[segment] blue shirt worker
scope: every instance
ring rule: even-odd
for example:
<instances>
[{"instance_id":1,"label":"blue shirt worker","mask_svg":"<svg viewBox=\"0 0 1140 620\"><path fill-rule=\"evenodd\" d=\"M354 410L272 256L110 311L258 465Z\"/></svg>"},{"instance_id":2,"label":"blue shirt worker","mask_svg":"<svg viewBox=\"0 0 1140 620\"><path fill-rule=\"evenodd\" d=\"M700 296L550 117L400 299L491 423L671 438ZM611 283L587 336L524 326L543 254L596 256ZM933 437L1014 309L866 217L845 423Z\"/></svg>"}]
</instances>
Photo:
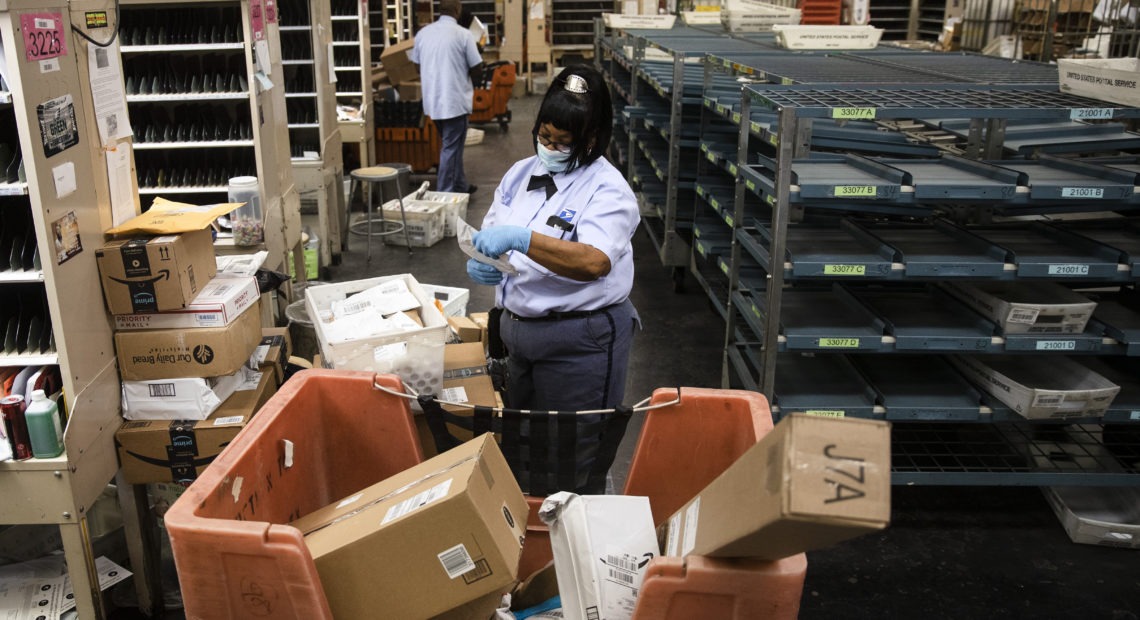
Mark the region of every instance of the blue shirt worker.
<instances>
[{"instance_id":1,"label":"blue shirt worker","mask_svg":"<svg viewBox=\"0 0 1140 620\"><path fill-rule=\"evenodd\" d=\"M587 66L564 69L544 97L533 128L536 155L515 163L499 184L492 204L473 242L480 253L496 258L506 253L519 274L510 276L472 258L467 264L469 277L480 284L497 285L496 302L501 309L500 334L507 351L507 406L520 409L578 411L609 408L622 404L633 333L640 320L629 298L634 276L631 239L640 220L635 196L621 173L603 155L611 140L613 115L609 92L598 73Z\"/></svg>"},{"instance_id":2,"label":"blue shirt worker","mask_svg":"<svg viewBox=\"0 0 1140 620\"><path fill-rule=\"evenodd\" d=\"M441 148L437 179L437 190L449 192L473 192L475 188L468 185L463 166L463 155L468 125L468 116L473 110L473 81L479 79L482 72L482 60L472 33L456 23L461 11L460 0L441 0L439 20L419 30L408 58L419 66L424 111L433 121L441 135Z\"/></svg>"}]
</instances>

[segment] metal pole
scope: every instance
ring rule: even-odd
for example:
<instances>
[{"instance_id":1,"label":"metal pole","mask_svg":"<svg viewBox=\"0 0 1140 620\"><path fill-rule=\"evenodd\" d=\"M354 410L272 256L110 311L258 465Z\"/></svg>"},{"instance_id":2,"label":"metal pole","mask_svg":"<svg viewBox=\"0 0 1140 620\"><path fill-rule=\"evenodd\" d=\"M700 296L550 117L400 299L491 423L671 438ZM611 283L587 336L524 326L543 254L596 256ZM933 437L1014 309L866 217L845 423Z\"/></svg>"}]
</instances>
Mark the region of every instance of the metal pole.
<instances>
[{"instance_id":1,"label":"metal pole","mask_svg":"<svg viewBox=\"0 0 1140 620\"><path fill-rule=\"evenodd\" d=\"M722 387L726 388L730 387L731 363L729 352L736 344L735 340L736 310L732 304L733 295L739 288L739 276L741 257L741 249L738 236L743 221L745 194L746 190L741 173L747 161L750 136L751 97L746 89L742 88L740 118L737 149L737 173L734 179L734 211L728 291L726 306L726 326L725 343L722 367ZM706 64L706 76L711 68Z\"/></svg>"},{"instance_id":2,"label":"metal pole","mask_svg":"<svg viewBox=\"0 0 1140 620\"><path fill-rule=\"evenodd\" d=\"M789 215L789 198L792 175L792 166L797 140L792 137L797 135L797 116L794 108L781 108L778 112L778 130L780 139L777 151L777 166L775 182L777 195L772 218L772 230L769 261L772 268L767 275L767 310L763 340L763 362L762 375L758 381L761 390L771 403L774 396L775 374L779 332L781 321L782 289L784 285L784 265Z\"/></svg>"}]
</instances>

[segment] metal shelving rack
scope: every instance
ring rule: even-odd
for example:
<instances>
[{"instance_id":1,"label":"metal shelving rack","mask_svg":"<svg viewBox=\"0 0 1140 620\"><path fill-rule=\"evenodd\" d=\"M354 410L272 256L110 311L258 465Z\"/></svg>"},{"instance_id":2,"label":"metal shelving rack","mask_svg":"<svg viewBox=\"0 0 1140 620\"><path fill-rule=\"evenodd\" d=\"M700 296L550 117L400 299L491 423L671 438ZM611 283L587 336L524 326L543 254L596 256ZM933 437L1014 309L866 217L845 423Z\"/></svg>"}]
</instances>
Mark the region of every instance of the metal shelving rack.
<instances>
[{"instance_id":1,"label":"metal shelving rack","mask_svg":"<svg viewBox=\"0 0 1140 620\"><path fill-rule=\"evenodd\" d=\"M23 350L0 355L0 366L58 366L62 381L63 407L67 412L63 454L55 458L0 462L0 525L29 524L58 527L79 617L102 618L104 613L87 522L88 511L116 475L118 464L113 435L119 426L119 377L113 351L111 322L100 310L102 297L94 251L103 244L103 231L111 226L111 203L105 157L92 106L87 44L69 30L69 23L84 24L79 3L10 0L0 10L0 40L3 44L5 89L0 94L0 130L6 143L18 147L15 157L22 158L23 177L1 185L7 215L26 214L29 255L32 268L6 269L0 279L5 298L13 301L21 296L42 301L44 316L39 344L33 346L29 330ZM21 18L34 17L55 22L41 32L55 34L67 50L45 56L31 53L23 35L29 33ZM62 260L54 237L71 220L82 250ZM52 100L58 104L57 122L41 125L39 106L50 116ZM52 171L61 171L75 183L70 192L56 182ZM106 41L110 29L84 30L96 40ZM129 148L130 137L109 141L117 148ZM112 3L90 3L92 9L109 10Z\"/></svg>"},{"instance_id":2,"label":"metal shelving rack","mask_svg":"<svg viewBox=\"0 0 1140 620\"><path fill-rule=\"evenodd\" d=\"M295 262L304 260L299 250L300 236L299 196L293 182L287 121L285 88L276 84L284 73L276 14L254 2L261 16L253 19L251 0L204 1L189 5L177 0L123 0L121 39L128 108L133 128L141 138L136 146L139 190L145 201L158 195L193 204L210 204L226 200L228 178L245 175L258 177L266 238L260 249L269 250L268 268L283 269L292 250ZM215 245L219 253L245 253L258 248L235 247L230 239L220 239Z\"/></svg>"},{"instance_id":3,"label":"metal shelving rack","mask_svg":"<svg viewBox=\"0 0 1140 620\"><path fill-rule=\"evenodd\" d=\"M333 58L335 67L337 104L355 107L359 110L360 119L338 120L344 151L345 168L366 167L375 163L375 122L373 115L370 62L371 48L369 24L370 18L368 0L329 0L331 13ZM348 152L350 148L355 148L355 152Z\"/></svg>"},{"instance_id":4,"label":"metal shelving rack","mask_svg":"<svg viewBox=\"0 0 1140 620\"><path fill-rule=\"evenodd\" d=\"M765 35L734 35L753 44L752 49L716 52L722 33L685 29L607 33L598 25L598 61L630 128L627 169L641 190L649 234L668 192L662 147L644 148L658 134L674 149L686 149L695 136L698 150L688 268L726 324L724 384L764 392L779 411L807 411L820 415L871 417L896 421L894 481L899 484L1136 485L1140 450L1126 425L1140 421L1140 328L1134 295L1140 229L1132 218L1086 223L1057 220L1072 212L1136 213L1140 155L1061 158L1047 153L1086 154L1137 148L1136 136L1118 122L1136 118L1140 111L1058 93L1054 68L966 54L930 54L895 48L850 52L786 52L773 49ZM962 355L1070 355L1124 388L1103 418L1029 421L973 385L952 363ZM1084 333L1047 336L1009 334L949 296L936 283L951 279L971 281L1047 280L1125 290L1099 294L1097 313ZM700 91L682 63L652 64L644 42L688 39L682 44L707 49ZM702 97L699 129L673 104L677 95ZM1005 214L1046 221L987 224ZM930 128L940 128L942 138L917 140Z\"/></svg>"},{"instance_id":5,"label":"metal shelving rack","mask_svg":"<svg viewBox=\"0 0 1140 620\"><path fill-rule=\"evenodd\" d=\"M551 30L551 43L552 51L556 59L568 52L579 53L589 57L594 51L594 20L600 18L603 13L621 12L614 0L550 0L552 13Z\"/></svg>"},{"instance_id":6,"label":"metal shelving rack","mask_svg":"<svg viewBox=\"0 0 1140 620\"><path fill-rule=\"evenodd\" d=\"M335 89L329 65L329 53L333 38L328 4L287 0L278 4L282 15L279 30L283 59L284 80L291 158L295 183L302 201L316 205L320 265L338 264L341 252L341 224L347 218L346 203L343 188L344 172L341 135L337 124Z\"/></svg>"},{"instance_id":7,"label":"metal shelving rack","mask_svg":"<svg viewBox=\"0 0 1140 620\"><path fill-rule=\"evenodd\" d=\"M1064 223L963 226L928 215L919 226L830 217L806 198L797 167L806 163L812 123L832 119L966 118L988 123L990 141L999 139L1005 119L1065 119L1093 110L1110 119L1136 118L1140 112L1035 86L971 86L948 84L853 88L838 86L746 86L739 115L749 118L754 102L778 113L777 140L770 190L763 192L745 172L758 155L750 146L755 138L748 125L740 127L737 182L772 206L770 217L745 219L744 205L738 202L733 264L724 378L764 392L780 411L804 409L826 415L851 415L908 422L896 426L894 482L932 484L1136 484L1138 471L1124 455L1137 447L1108 445L1104 423L1127 423L1136 420L1130 396L1115 402L1103 420L1027 421L966 383L948 367L945 356L994 353L1099 355L1104 364L1133 350L1131 328L1140 318L1133 312L1107 319L1118 324L1113 330L1094 322L1085 333L1060 336L1002 336L997 327L928 284L951 277L965 280L1037 278L1091 284L1134 284L1131 247L1115 247L1074 231ZM1129 188L1100 202L1078 201L1060 205L1061 197L1013 191L996 194L1022 199L1021 213L1127 210L1135 204L1135 171L1100 181ZM747 282L738 270L751 258L762 264L764 278ZM866 201L896 202L901 193L882 193L879 187ZM1040 166L1047 161L1002 160L1002 167ZM1102 194L1105 188L1082 178L1068 183ZM835 197L846 182L832 180L825 191ZM866 219L866 211L852 204L845 211ZM999 207L1002 198L985 198L985 207ZM874 188L868 181L851 181L862 188ZM830 169L827 176L842 179L842 172ZM781 269L773 263L776 256L785 256ZM896 284L867 287L872 281ZM803 288L814 281L824 288Z\"/></svg>"}]
</instances>

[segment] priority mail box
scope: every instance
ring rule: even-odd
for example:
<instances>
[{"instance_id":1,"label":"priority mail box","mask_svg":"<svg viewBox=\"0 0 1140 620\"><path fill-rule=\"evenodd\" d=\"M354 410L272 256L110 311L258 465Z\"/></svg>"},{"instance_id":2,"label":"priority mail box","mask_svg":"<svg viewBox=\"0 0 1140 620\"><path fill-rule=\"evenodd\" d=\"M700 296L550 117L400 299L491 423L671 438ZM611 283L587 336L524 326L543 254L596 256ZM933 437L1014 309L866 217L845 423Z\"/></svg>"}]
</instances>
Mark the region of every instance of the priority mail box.
<instances>
[{"instance_id":1,"label":"priority mail box","mask_svg":"<svg viewBox=\"0 0 1140 620\"><path fill-rule=\"evenodd\" d=\"M127 482L137 484L168 482L187 484L195 480L244 427L261 407L276 391L276 385L271 373L261 373L256 390L235 391L207 420L146 420L125 422L114 435L124 477Z\"/></svg>"},{"instance_id":2,"label":"priority mail box","mask_svg":"<svg viewBox=\"0 0 1140 620\"><path fill-rule=\"evenodd\" d=\"M793 413L782 421L665 523L665 556L747 557L774 560L825 547L888 526L890 515L890 426L886 422L849 418L829 418Z\"/></svg>"},{"instance_id":3,"label":"priority mail box","mask_svg":"<svg viewBox=\"0 0 1140 620\"><path fill-rule=\"evenodd\" d=\"M111 314L129 314L178 310L188 306L217 272L212 237L209 229L176 234L113 240L95 252L107 307Z\"/></svg>"},{"instance_id":4,"label":"priority mail box","mask_svg":"<svg viewBox=\"0 0 1140 620\"><path fill-rule=\"evenodd\" d=\"M429 618L510 588L516 580L529 507L492 434L484 435L294 521L291 525L300 530L317 569L334 618L375 618L380 611L385 618Z\"/></svg>"},{"instance_id":5,"label":"priority mail box","mask_svg":"<svg viewBox=\"0 0 1140 620\"><path fill-rule=\"evenodd\" d=\"M999 325L1006 334L1046 334L1051 333L1070 334L1083 332L1096 307L1096 303L1064 286L1048 282L981 282L969 283L947 281L940 284L954 296Z\"/></svg>"},{"instance_id":6,"label":"priority mail box","mask_svg":"<svg viewBox=\"0 0 1140 620\"><path fill-rule=\"evenodd\" d=\"M261 339L260 314L258 304L254 304L226 327L128 331L117 332L114 336L121 378L132 381L175 378L216 376L233 374L248 361Z\"/></svg>"},{"instance_id":7,"label":"priority mail box","mask_svg":"<svg viewBox=\"0 0 1140 620\"><path fill-rule=\"evenodd\" d=\"M207 327L222 327L232 322L259 299L260 295L256 278L219 275L208 282L198 295L184 309L152 313L123 314L114 316L115 330L164 329Z\"/></svg>"}]
</instances>

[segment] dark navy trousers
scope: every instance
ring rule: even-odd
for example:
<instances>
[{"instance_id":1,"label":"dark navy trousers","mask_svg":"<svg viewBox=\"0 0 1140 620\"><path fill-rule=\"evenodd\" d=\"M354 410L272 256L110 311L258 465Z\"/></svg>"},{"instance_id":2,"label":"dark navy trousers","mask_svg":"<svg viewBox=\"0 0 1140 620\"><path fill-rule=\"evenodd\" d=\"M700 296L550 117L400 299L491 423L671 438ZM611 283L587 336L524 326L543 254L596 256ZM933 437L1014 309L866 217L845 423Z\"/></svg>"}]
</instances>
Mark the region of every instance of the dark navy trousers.
<instances>
[{"instance_id":1,"label":"dark navy trousers","mask_svg":"<svg viewBox=\"0 0 1140 620\"><path fill-rule=\"evenodd\" d=\"M518 320L505 311L500 318L501 337L509 353L508 364L507 394L511 408L537 410L575 411L612 408L622 404L634 331L640 321L633 304L628 300L588 316L557 320Z\"/></svg>"},{"instance_id":2,"label":"dark navy trousers","mask_svg":"<svg viewBox=\"0 0 1140 620\"><path fill-rule=\"evenodd\" d=\"M437 183L437 191L467 193L468 183L464 172L463 157L469 118L465 115L449 119L433 119L440 133L441 141L440 163L438 168Z\"/></svg>"}]
</instances>

